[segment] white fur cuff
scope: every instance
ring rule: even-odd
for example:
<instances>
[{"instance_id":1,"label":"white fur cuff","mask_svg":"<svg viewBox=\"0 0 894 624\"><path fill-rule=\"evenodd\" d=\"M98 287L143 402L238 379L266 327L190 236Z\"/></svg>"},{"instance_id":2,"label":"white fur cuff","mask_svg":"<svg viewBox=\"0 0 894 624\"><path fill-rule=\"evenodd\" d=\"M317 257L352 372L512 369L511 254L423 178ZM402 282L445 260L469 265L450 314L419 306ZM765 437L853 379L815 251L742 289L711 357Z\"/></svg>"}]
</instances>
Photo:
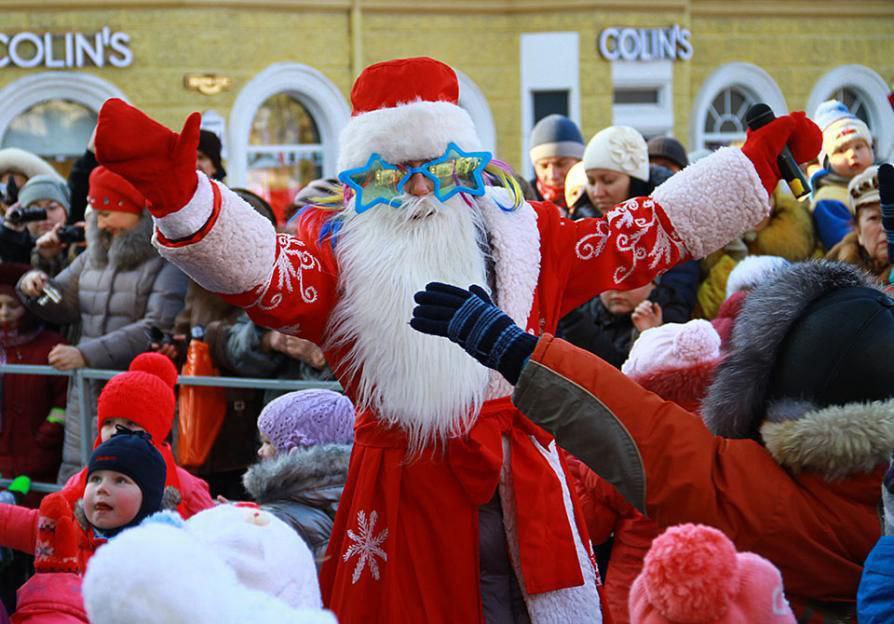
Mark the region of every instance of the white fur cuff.
<instances>
[{"instance_id":1,"label":"white fur cuff","mask_svg":"<svg viewBox=\"0 0 894 624\"><path fill-rule=\"evenodd\" d=\"M276 232L269 220L259 214L247 203L223 185L218 185L221 196L221 209L216 221L204 237L183 246L174 243L166 244L160 241L157 235L153 237L153 242L163 256L179 267L204 288L219 294L241 294L267 282L274 266L276 247ZM177 238L183 238L199 231L205 223L213 210L213 201L210 183L205 176L200 176L200 185L196 195L188 206L193 204L205 189L210 196L207 202L208 214L204 221L193 227L191 217L182 219L183 231L187 229L186 223L193 229ZM159 229L165 237L176 240L163 229L159 219ZM164 219L179 215L184 209Z\"/></svg>"},{"instance_id":2,"label":"white fur cuff","mask_svg":"<svg viewBox=\"0 0 894 624\"><path fill-rule=\"evenodd\" d=\"M200 230L212 214L213 208L213 200L211 182L204 173L197 171L198 182L196 191L188 203L181 209L164 217L155 219L155 225L164 236L170 240L177 240L191 236Z\"/></svg>"},{"instance_id":3,"label":"white fur cuff","mask_svg":"<svg viewBox=\"0 0 894 624\"><path fill-rule=\"evenodd\" d=\"M418 101L393 108L387 108L364 113L351 119L340 136L338 167L340 171L364 166L373 152L378 153L385 161L395 164L415 160L428 160L443 155L449 143L453 142L465 151L476 151L481 149L480 141L471 118L465 110L448 102L428 102Z\"/></svg>"},{"instance_id":4,"label":"white fur cuff","mask_svg":"<svg viewBox=\"0 0 894 624\"><path fill-rule=\"evenodd\" d=\"M737 148L723 148L681 171L654 190L652 196L664 210L679 235L694 258L700 258L722 247L764 219L770 212L769 198L751 161Z\"/></svg>"}]
</instances>

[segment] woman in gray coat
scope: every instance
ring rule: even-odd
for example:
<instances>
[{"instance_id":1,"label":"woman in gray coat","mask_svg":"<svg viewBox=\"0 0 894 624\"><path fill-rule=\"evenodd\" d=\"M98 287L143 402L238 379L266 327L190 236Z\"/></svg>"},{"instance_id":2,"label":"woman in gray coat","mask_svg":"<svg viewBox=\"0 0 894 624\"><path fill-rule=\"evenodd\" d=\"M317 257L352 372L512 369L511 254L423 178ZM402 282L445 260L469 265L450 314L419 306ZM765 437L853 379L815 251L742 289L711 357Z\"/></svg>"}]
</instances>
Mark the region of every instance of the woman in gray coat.
<instances>
[{"instance_id":1,"label":"woman in gray coat","mask_svg":"<svg viewBox=\"0 0 894 624\"><path fill-rule=\"evenodd\" d=\"M146 202L142 195L122 178L100 166L91 173L88 200L92 209L87 216L87 250L53 280L40 271L31 271L20 279L19 288L32 312L46 321L59 325L80 324L80 339L75 346L58 345L49 354L49 363L59 370L70 370L83 367L125 370L134 357L148 349L147 332L153 326L170 331L176 315L183 306L187 280L179 270L160 257L151 244L152 220L144 209ZM77 387L71 384L65 418L65 440L59 481L63 483L84 464L80 454L81 424ZM99 381L85 384L89 394L87 403L93 408L102 385ZM96 436L94 414L92 431L88 433L91 439Z\"/></svg>"}]
</instances>

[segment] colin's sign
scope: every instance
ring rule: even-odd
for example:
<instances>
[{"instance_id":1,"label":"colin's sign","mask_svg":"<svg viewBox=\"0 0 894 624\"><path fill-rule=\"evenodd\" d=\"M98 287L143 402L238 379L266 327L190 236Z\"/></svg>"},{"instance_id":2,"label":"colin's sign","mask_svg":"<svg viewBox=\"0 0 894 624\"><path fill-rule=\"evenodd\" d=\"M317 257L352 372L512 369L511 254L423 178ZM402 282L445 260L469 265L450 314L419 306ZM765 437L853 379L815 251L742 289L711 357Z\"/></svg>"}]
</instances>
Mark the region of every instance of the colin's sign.
<instances>
[{"instance_id":1,"label":"colin's sign","mask_svg":"<svg viewBox=\"0 0 894 624\"><path fill-rule=\"evenodd\" d=\"M0 68L11 66L23 68L45 67L49 69L78 68L88 66L102 67L108 65L115 67L126 67L132 64L133 54L130 48L130 37L124 32L114 32L108 27L103 27L100 31L89 35L78 32L48 33L20 32L12 35L0 32Z\"/></svg>"},{"instance_id":2,"label":"colin's sign","mask_svg":"<svg viewBox=\"0 0 894 624\"><path fill-rule=\"evenodd\" d=\"M611 27L604 30L599 34L598 45L600 54L608 60L615 61L621 60L625 61L690 60L693 53L690 31L677 25L667 28L640 29Z\"/></svg>"}]
</instances>

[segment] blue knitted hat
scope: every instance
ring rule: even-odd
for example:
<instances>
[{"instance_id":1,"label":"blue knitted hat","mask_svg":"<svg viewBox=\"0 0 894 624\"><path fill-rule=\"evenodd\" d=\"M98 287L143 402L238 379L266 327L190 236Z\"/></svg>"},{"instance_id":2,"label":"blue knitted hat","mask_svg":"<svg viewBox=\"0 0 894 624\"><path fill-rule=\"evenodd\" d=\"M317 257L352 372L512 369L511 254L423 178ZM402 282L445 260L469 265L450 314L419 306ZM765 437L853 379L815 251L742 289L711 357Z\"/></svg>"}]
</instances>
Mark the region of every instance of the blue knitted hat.
<instances>
[{"instance_id":1,"label":"blue knitted hat","mask_svg":"<svg viewBox=\"0 0 894 624\"><path fill-rule=\"evenodd\" d=\"M568 157L582 159L585 147L583 137L577 125L567 117L557 114L552 114L540 120L534 127L531 135L529 155L533 164L544 158L557 157Z\"/></svg>"}]
</instances>

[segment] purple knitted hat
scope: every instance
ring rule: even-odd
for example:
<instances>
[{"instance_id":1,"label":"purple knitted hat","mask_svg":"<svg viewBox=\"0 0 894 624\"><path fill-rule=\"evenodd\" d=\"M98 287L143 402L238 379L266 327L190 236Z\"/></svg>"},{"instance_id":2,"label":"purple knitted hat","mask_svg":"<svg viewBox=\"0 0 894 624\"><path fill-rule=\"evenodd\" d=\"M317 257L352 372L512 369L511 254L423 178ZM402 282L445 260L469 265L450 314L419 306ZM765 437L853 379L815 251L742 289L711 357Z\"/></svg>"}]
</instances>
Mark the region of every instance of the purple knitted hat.
<instances>
[{"instance_id":1,"label":"purple knitted hat","mask_svg":"<svg viewBox=\"0 0 894 624\"><path fill-rule=\"evenodd\" d=\"M329 390L317 389L292 392L279 397L265 406L258 419L258 429L271 443L278 452L286 453L294 448L307 447L323 444L349 444L353 443L354 407L351 401L345 396Z\"/></svg>"}]
</instances>

